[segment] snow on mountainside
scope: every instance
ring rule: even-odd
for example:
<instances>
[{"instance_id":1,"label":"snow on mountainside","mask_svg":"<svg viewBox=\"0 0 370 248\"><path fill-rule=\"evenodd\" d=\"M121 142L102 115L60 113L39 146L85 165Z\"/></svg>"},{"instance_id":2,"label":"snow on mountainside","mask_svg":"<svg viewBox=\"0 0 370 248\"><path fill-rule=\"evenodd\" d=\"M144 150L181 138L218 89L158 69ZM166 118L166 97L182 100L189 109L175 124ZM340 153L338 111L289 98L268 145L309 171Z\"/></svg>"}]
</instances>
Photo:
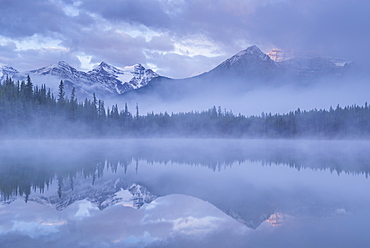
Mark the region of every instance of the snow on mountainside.
<instances>
[{"instance_id":1,"label":"snow on mountainside","mask_svg":"<svg viewBox=\"0 0 370 248\"><path fill-rule=\"evenodd\" d=\"M247 48L247 49L240 52L223 62L222 65L231 67L234 64L238 63L238 61L245 59L249 59L254 58L258 60L261 60L266 62L271 63L273 62L269 56L261 51L256 45Z\"/></svg>"},{"instance_id":2,"label":"snow on mountainside","mask_svg":"<svg viewBox=\"0 0 370 248\"><path fill-rule=\"evenodd\" d=\"M336 77L341 76L349 70L348 62L337 63L339 62L330 58L318 57L294 58L279 62L272 60L268 55L264 53L256 46L251 46L226 60L210 71L200 75L195 78L202 79L210 78L215 81L220 80L229 82L235 80L244 84L250 84L257 83L257 86L266 83L272 82L281 84L285 82L293 82L299 85L313 82L324 77Z\"/></svg>"},{"instance_id":3,"label":"snow on mountainside","mask_svg":"<svg viewBox=\"0 0 370 248\"><path fill-rule=\"evenodd\" d=\"M44 84L51 89L54 94L58 94L58 85L63 79L67 98L74 86L76 90L77 99L91 98L94 92L98 98L104 99L113 96L123 95L135 102L139 101L138 97L146 98L147 95L158 96L164 99L176 99L180 97L198 92L224 91L230 89L238 91L247 91L253 88L268 85L277 86L287 84L293 84L297 86L309 85L317 82L324 78L332 78L337 79L348 74L353 68L350 63L321 57L307 58L294 58L279 62L273 60L256 46L251 46L226 60L213 69L195 77L176 80L163 77L149 69L145 69L141 64L118 68L103 62L90 71L86 72L79 71L62 61L57 64L26 72L19 72L13 68L4 66L0 67L0 79L4 80L8 75L16 80L23 80L29 74L34 84Z\"/></svg>"},{"instance_id":4,"label":"snow on mountainside","mask_svg":"<svg viewBox=\"0 0 370 248\"><path fill-rule=\"evenodd\" d=\"M57 93L60 81L63 80L67 94L75 87L77 95L80 98L90 97L94 92L98 97L102 97L122 94L128 91L138 89L148 84L153 79L160 76L149 69L145 69L140 63L132 66L128 66L121 69L107 64L108 63L103 62L92 70L88 72L79 71L63 61L61 61L56 64L25 72L19 72L11 67L4 66L0 67L0 79L3 80L8 76L16 80L24 80L28 74L35 85L46 84L46 86L51 88L52 92Z\"/></svg>"},{"instance_id":5,"label":"snow on mountainside","mask_svg":"<svg viewBox=\"0 0 370 248\"><path fill-rule=\"evenodd\" d=\"M341 82L346 83L343 79L353 76L357 76L355 66L348 62L339 61L329 58L318 57L294 58L279 62L273 60L256 46L251 46L224 61L210 71L201 74L190 78L178 79L171 79L163 77L158 77L151 83L144 87L125 93L122 98L126 102L133 104L137 102L144 102L148 99L160 99L160 101L173 102L185 101L183 105L188 105L189 98L193 103L195 97L201 103L206 103L209 99L222 105L229 105L231 101L226 101L230 95L233 100L236 94L246 93L256 89L264 89L267 87L280 87L285 86L303 88L309 86L320 85L330 82L341 80ZM181 106L175 111L183 111L183 107ZM231 106L235 109L239 108L237 103L237 107ZM199 103L196 107L201 107Z\"/></svg>"},{"instance_id":6,"label":"snow on mountainside","mask_svg":"<svg viewBox=\"0 0 370 248\"><path fill-rule=\"evenodd\" d=\"M17 71L17 70L10 66L0 64L0 79L1 81L5 80L8 75L8 77L12 77L20 72Z\"/></svg>"},{"instance_id":7,"label":"snow on mountainside","mask_svg":"<svg viewBox=\"0 0 370 248\"><path fill-rule=\"evenodd\" d=\"M159 75L149 69L146 70L141 64L137 64L132 66L127 66L122 69L116 68L102 61L102 63L87 73L93 81L106 85L107 88L111 88L113 86L115 91L119 94L124 93L128 91L137 89L147 85L152 79L159 76Z\"/></svg>"},{"instance_id":8,"label":"snow on mountainside","mask_svg":"<svg viewBox=\"0 0 370 248\"><path fill-rule=\"evenodd\" d=\"M224 76L233 77L240 77L244 78L257 77L263 79L272 76L277 71L278 67L277 63L264 53L256 46L251 46L228 59L223 62L215 68L204 75L211 75L214 77Z\"/></svg>"},{"instance_id":9,"label":"snow on mountainside","mask_svg":"<svg viewBox=\"0 0 370 248\"><path fill-rule=\"evenodd\" d=\"M280 69L288 76L292 76L296 78L307 80L324 76L340 76L344 73L348 66L348 62L337 63L335 60L329 58L317 57L311 58L294 58L285 61L279 62Z\"/></svg>"}]
</instances>

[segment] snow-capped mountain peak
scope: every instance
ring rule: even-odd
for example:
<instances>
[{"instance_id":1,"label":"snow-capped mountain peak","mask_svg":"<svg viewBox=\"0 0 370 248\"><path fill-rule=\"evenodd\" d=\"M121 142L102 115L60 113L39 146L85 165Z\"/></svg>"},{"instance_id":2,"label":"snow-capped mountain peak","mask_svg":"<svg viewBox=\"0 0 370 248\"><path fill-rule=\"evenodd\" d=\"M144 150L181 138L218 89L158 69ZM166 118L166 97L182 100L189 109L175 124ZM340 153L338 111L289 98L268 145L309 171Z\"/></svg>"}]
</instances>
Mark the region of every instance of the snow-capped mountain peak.
<instances>
[{"instance_id":1,"label":"snow-capped mountain peak","mask_svg":"<svg viewBox=\"0 0 370 248\"><path fill-rule=\"evenodd\" d=\"M228 59L223 62L215 68L207 73L206 76L216 78L224 78L225 76L229 78L242 78L243 80L252 78L257 79L265 80L270 78L274 76L278 68L277 63L271 59L268 55L264 53L256 46L251 46L246 49L240 52Z\"/></svg>"},{"instance_id":2,"label":"snow-capped mountain peak","mask_svg":"<svg viewBox=\"0 0 370 248\"><path fill-rule=\"evenodd\" d=\"M92 70L86 73L91 77L98 81L103 81L102 74L105 78L105 81L109 80L111 85L114 85L115 91L119 94L136 89L140 88L146 85L154 78L160 76L150 69L146 69L140 64L136 64L131 66L127 66L122 68L118 68L108 64L106 62L102 62Z\"/></svg>"},{"instance_id":3,"label":"snow-capped mountain peak","mask_svg":"<svg viewBox=\"0 0 370 248\"><path fill-rule=\"evenodd\" d=\"M108 73L117 73L115 72L120 71L119 69L111 65L110 65L103 61L104 62L102 62L98 65L93 68L94 69L90 71L87 73L99 72L103 70Z\"/></svg>"},{"instance_id":4,"label":"snow-capped mountain peak","mask_svg":"<svg viewBox=\"0 0 370 248\"><path fill-rule=\"evenodd\" d=\"M110 74L113 76L119 77L119 75L126 75L128 76L128 80L121 82L128 82L132 79L131 75L134 74L140 73L140 71L145 71L145 69L141 64L137 64L130 66L126 66L122 68L115 67L106 63L107 62L101 62L100 64L96 66L93 70L89 71L88 74L101 73L101 72Z\"/></svg>"},{"instance_id":5,"label":"snow-capped mountain peak","mask_svg":"<svg viewBox=\"0 0 370 248\"><path fill-rule=\"evenodd\" d=\"M252 55L256 56L265 61L269 59L269 56L264 53L255 45L253 45L242 51L236 54L235 57L241 57L245 55Z\"/></svg>"},{"instance_id":6,"label":"snow-capped mountain peak","mask_svg":"<svg viewBox=\"0 0 370 248\"><path fill-rule=\"evenodd\" d=\"M145 69L140 63L136 63L138 64L135 64L131 66L125 66L124 69L127 70L145 70Z\"/></svg>"},{"instance_id":7,"label":"snow-capped mountain peak","mask_svg":"<svg viewBox=\"0 0 370 248\"><path fill-rule=\"evenodd\" d=\"M68 78L72 78L74 74L78 74L79 72L74 68L64 61L60 61L56 64L54 64L47 66L34 70L29 71L28 73L31 74L47 75L51 75L58 76L63 78L67 77Z\"/></svg>"},{"instance_id":8,"label":"snow-capped mountain peak","mask_svg":"<svg viewBox=\"0 0 370 248\"><path fill-rule=\"evenodd\" d=\"M5 79L8 75L8 77L12 77L16 74L19 73L16 69L10 66L2 64L0 64L0 79L1 81Z\"/></svg>"},{"instance_id":9,"label":"snow-capped mountain peak","mask_svg":"<svg viewBox=\"0 0 370 248\"><path fill-rule=\"evenodd\" d=\"M271 60L269 56L262 52L257 46L253 45L242 51L241 51L229 59L227 60L230 66L231 66L241 59L247 59L250 57L258 58L259 59L263 61L269 61Z\"/></svg>"},{"instance_id":10,"label":"snow-capped mountain peak","mask_svg":"<svg viewBox=\"0 0 370 248\"><path fill-rule=\"evenodd\" d=\"M66 93L71 92L73 86L76 90L77 98L82 99L91 97L94 92L100 99L110 95L117 95L140 88L148 84L153 79L160 76L149 69L145 69L141 64L137 64L121 68L115 67L105 62L102 62L92 70L88 72L79 71L64 61L59 61L58 63L42 67L38 69L23 72L19 72L10 66L0 65L0 79L1 81L5 80L7 76L17 80L24 80L29 74L34 84L46 84L47 87L50 87L53 93L57 94L58 90L58 86L61 80L64 81Z\"/></svg>"}]
</instances>

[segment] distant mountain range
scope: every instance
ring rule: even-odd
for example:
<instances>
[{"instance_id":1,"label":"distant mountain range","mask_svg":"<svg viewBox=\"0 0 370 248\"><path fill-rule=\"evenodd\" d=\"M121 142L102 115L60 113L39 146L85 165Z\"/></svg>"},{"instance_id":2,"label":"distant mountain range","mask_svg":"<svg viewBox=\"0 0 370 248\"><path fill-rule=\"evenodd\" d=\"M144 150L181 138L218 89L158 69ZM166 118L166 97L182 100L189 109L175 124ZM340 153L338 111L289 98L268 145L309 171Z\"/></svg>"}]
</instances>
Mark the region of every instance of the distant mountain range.
<instances>
[{"instance_id":1,"label":"distant mountain range","mask_svg":"<svg viewBox=\"0 0 370 248\"><path fill-rule=\"evenodd\" d=\"M228 59L210 71L194 77L183 79L171 79L159 75L150 69L146 69L140 64L119 68L103 62L88 72L79 71L61 60L56 64L25 72L20 72L10 66L0 66L0 80L10 77L16 80L24 80L29 74L34 84L45 84L56 94L61 80L63 80L66 88L67 96L73 87L76 89L78 99L89 97L94 93L101 99L120 96L130 99L145 96L152 95L167 99L179 97L198 92L217 90L247 90L261 86L276 86L288 84L292 84L297 86L310 84L322 79L333 78L340 78L351 70L351 63L321 57L309 58L295 58L280 62L276 62L263 52L256 46L251 46Z\"/></svg>"},{"instance_id":2,"label":"distant mountain range","mask_svg":"<svg viewBox=\"0 0 370 248\"><path fill-rule=\"evenodd\" d=\"M24 80L29 74L33 83L37 85L45 84L47 87L51 88L55 95L58 91L58 86L61 80L63 80L67 94L71 91L74 86L79 97L80 98L91 97L93 93L94 93L101 98L117 95L146 86L153 78L159 77L159 75L149 69L145 69L140 63L132 66L128 66L121 69L110 65L104 62L101 63L92 70L88 72L79 71L63 61L61 61L56 64L25 72L20 72L14 68L9 66L4 66L0 67L0 80L5 80L7 76L17 80Z\"/></svg>"}]
</instances>

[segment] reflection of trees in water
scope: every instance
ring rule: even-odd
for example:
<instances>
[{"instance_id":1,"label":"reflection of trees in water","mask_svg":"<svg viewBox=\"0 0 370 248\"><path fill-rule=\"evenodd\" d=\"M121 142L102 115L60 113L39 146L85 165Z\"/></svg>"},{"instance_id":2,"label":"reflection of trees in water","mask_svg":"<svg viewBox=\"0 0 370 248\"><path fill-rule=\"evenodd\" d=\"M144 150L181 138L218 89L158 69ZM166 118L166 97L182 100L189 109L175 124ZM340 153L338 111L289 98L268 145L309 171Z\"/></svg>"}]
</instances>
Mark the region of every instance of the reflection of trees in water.
<instances>
[{"instance_id":1,"label":"reflection of trees in water","mask_svg":"<svg viewBox=\"0 0 370 248\"><path fill-rule=\"evenodd\" d=\"M91 179L91 183L94 184L96 179L102 177L106 168L114 173L118 172L119 168L124 168L125 173L134 160L138 169L138 160L131 157L122 157L122 159L114 159L110 160L95 154L91 154L88 156L62 160L60 161L26 158L19 158L12 160L7 159L0 162L0 200L5 202L14 196L24 196L27 203L31 192L37 192L44 193L45 189L47 190L52 183L56 183L57 187L57 191L59 198L62 196L62 189L65 184L69 184L70 188L74 190L74 182L79 175L86 179Z\"/></svg>"},{"instance_id":2,"label":"reflection of trees in water","mask_svg":"<svg viewBox=\"0 0 370 248\"><path fill-rule=\"evenodd\" d=\"M191 166L204 166L214 171L218 171L236 164L243 165L246 161L260 163L264 166L285 165L298 170L306 168L317 170L329 170L338 174L344 173L356 175L362 174L368 177L370 170L370 154L366 151L367 147L360 147L350 152L344 148L338 149L321 149L305 150L295 149L291 146L285 147L254 146L248 147L226 147L217 145L213 147L201 148L199 146L187 147L189 146L160 148L156 147L140 149L127 149L121 152L109 152L105 149L92 150L75 156L59 156L58 159L47 157L43 158L31 156L13 158L9 157L0 161L0 192L2 201L7 201L14 196L25 196L26 202L32 192L38 191L42 194L54 181L58 187L57 194L61 197L63 185L69 184L71 190L78 175L90 180L93 185L96 179L102 177L106 170L116 173L122 168L125 174L129 167L134 167L137 173L141 163L156 164L177 164Z\"/></svg>"},{"instance_id":3,"label":"reflection of trees in water","mask_svg":"<svg viewBox=\"0 0 370 248\"><path fill-rule=\"evenodd\" d=\"M39 190L42 194L46 187L47 189L52 182L53 172L47 168L40 169L33 167L28 164L7 164L1 166L0 177L0 190L3 200L8 200L11 196L15 196L19 195L21 196L25 195L25 200L27 201L32 189L33 191Z\"/></svg>"}]
</instances>

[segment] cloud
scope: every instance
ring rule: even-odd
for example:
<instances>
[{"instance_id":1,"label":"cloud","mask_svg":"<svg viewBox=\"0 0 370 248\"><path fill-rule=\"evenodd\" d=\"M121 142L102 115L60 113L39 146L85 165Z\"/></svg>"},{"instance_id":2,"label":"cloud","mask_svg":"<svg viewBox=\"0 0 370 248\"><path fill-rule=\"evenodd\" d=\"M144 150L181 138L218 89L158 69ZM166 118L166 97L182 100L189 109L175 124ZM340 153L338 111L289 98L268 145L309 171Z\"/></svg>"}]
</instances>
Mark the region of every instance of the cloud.
<instances>
[{"instance_id":1,"label":"cloud","mask_svg":"<svg viewBox=\"0 0 370 248\"><path fill-rule=\"evenodd\" d=\"M106 30L100 30L99 32L87 31L83 31L75 35L73 39L68 39L62 43L64 46L69 47L76 53L82 51L86 54L92 55L92 61L95 63L103 61L115 64L117 66L123 66L138 63L145 60L143 49L146 45L146 40L142 37L138 37L134 38L126 33L117 31L113 29Z\"/></svg>"},{"instance_id":2,"label":"cloud","mask_svg":"<svg viewBox=\"0 0 370 248\"><path fill-rule=\"evenodd\" d=\"M61 47L47 47L39 49L30 49L19 51L17 51L14 43L10 43L9 45L5 46L0 46L0 63L1 63L13 66L16 69L20 71L24 71L39 68L43 66L54 64L61 60L66 61L73 66L77 67L81 64L77 57L70 53L68 49Z\"/></svg>"},{"instance_id":3,"label":"cloud","mask_svg":"<svg viewBox=\"0 0 370 248\"><path fill-rule=\"evenodd\" d=\"M148 27L161 28L168 28L172 25L171 20L168 14L164 10L159 2L159 1L154 0L149 1L147 0L125 1L117 0L87 0L83 2L82 7L89 11L100 14L103 18L107 20L141 24Z\"/></svg>"},{"instance_id":4,"label":"cloud","mask_svg":"<svg viewBox=\"0 0 370 248\"><path fill-rule=\"evenodd\" d=\"M369 43L370 39L370 31L368 28L368 15L367 11L370 7L370 2L362 1L328 0L329 1L310 0L290 1L273 2L258 7L250 17L250 24L248 27L251 37L262 43L270 43L282 48L289 49L294 49L299 53L305 55L315 55L340 57L357 60L362 60L366 57L364 50Z\"/></svg>"},{"instance_id":5,"label":"cloud","mask_svg":"<svg viewBox=\"0 0 370 248\"><path fill-rule=\"evenodd\" d=\"M221 224L222 226L223 219L211 216L207 216L200 218L194 218L193 216L189 216L184 218L180 218L173 220L173 231L180 234L184 235L188 235L193 237L196 236L201 236L209 233L216 230Z\"/></svg>"},{"instance_id":6,"label":"cloud","mask_svg":"<svg viewBox=\"0 0 370 248\"><path fill-rule=\"evenodd\" d=\"M161 35L153 36L150 40L148 46L149 49L157 51L173 51L175 47L174 46L174 42L169 35L167 35L163 34L165 35Z\"/></svg>"},{"instance_id":7,"label":"cloud","mask_svg":"<svg viewBox=\"0 0 370 248\"><path fill-rule=\"evenodd\" d=\"M13 42L7 42L2 45L0 43L0 61L3 63L10 64L13 53L16 48L16 44Z\"/></svg>"},{"instance_id":8,"label":"cloud","mask_svg":"<svg viewBox=\"0 0 370 248\"><path fill-rule=\"evenodd\" d=\"M6 0L1 2L0 17L0 35L15 38L23 37L43 33L58 33L62 31L62 24L68 26L70 22L60 7L55 2L39 0L32 1L12 0Z\"/></svg>"},{"instance_id":9,"label":"cloud","mask_svg":"<svg viewBox=\"0 0 370 248\"><path fill-rule=\"evenodd\" d=\"M44 61L48 64L64 59L72 65L79 65L77 57L83 54L92 58L91 63L105 61L121 67L138 63L152 66L162 75L177 78L188 77L210 70L227 58L253 44L258 45L263 51L267 52L274 47L295 51L297 55L314 55L327 56L363 62L368 61L365 50L370 40L367 11L370 7L370 2L363 1L329 0L324 2L317 0L237 0L223 1L205 0L201 1L193 0L143 0L131 1L109 0L63 0L43 1L3 0L0 12L0 37L6 37L6 42L0 43L1 48L7 52L1 52L0 63L9 63L16 68L36 69L34 65L41 65ZM45 52L47 46L39 48L28 48L29 52L21 51L20 46L25 46L28 40L35 36L59 44L55 47L65 48L66 52ZM24 62L29 58L27 54L34 54L33 62Z\"/></svg>"},{"instance_id":10,"label":"cloud","mask_svg":"<svg viewBox=\"0 0 370 248\"><path fill-rule=\"evenodd\" d=\"M177 53L171 52L166 53L154 52L147 51L146 54L148 63L155 64L158 68L157 72L161 75L167 76L171 76L177 78L184 78L198 75L211 69L220 62L223 58L217 57L208 57L199 55L195 56L182 55Z\"/></svg>"},{"instance_id":11,"label":"cloud","mask_svg":"<svg viewBox=\"0 0 370 248\"><path fill-rule=\"evenodd\" d=\"M225 42L230 42L236 37L241 38L245 38L246 31L244 28L245 21L243 15L248 13L254 8L253 1L241 1L237 0L225 1L212 1L208 0L202 1L191 0L187 1L172 1L156 0L150 1L146 0L132 1L121 1L117 0L105 1L101 0L95 1L90 0L84 2L82 6L86 10L98 15L107 20L115 22L126 22L138 25L142 25L160 32L167 32L176 37L183 37L196 34L206 35L212 38L216 41Z\"/></svg>"},{"instance_id":12,"label":"cloud","mask_svg":"<svg viewBox=\"0 0 370 248\"><path fill-rule=\"evenodd\" d=\"M83 6L88 10L98 14L107 20L128 22L168 32L175 37L185 37L191 35L201 34L206 36L216 44L220 44L225 52L233 52L237 49L241 49L239 41L243 40L250 44L255 43L267 49L277 46L286 49L295 49L298 53L308 55L318 55L339 57L362 58L363 50L370 39L370 32L368 28L368 19L366 11L370 8L370 3L363 1L350 2L343 0L329 0L324 2L316 0L311 1L305 0L294 1L290 0L282 1L207 1L176 1L176 5L171 1L142 1L97 1L85 1Z\"/></svg>"}]
</instances>

